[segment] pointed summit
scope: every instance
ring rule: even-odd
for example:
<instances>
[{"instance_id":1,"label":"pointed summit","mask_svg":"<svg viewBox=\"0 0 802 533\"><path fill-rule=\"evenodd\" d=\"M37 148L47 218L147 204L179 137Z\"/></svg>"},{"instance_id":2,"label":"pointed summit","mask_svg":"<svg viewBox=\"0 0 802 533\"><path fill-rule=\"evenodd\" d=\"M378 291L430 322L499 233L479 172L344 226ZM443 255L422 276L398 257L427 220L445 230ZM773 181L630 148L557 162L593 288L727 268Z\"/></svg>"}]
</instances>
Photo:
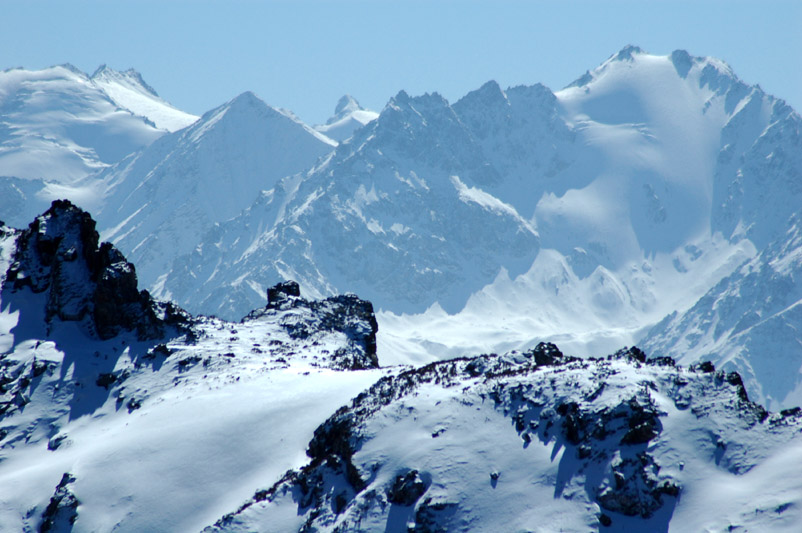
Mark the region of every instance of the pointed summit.
<instances>
[{"instance_id":1,"label":"pointed summit","mask_svg":"<svg viewBox=\"0 0 802 533\"><path fill-rule=\"evenodd\" d=\"M113 69L102 63L89 78L93 81L97 83L109 82L122 84L139 90L154 97L159 98L159 96L155 89L145 82L140 73L134 69L130 68L124 72Z\"/></svg>"},{"instance_id":2,"label":"pointed summit","mask_svg":"<svg viewBox=\"0 0 802 533\"><path fill-rule=\"evenodd\" d=\"M343 118L347 115L357 111L363 110L363 109L357 100L350 95L346 94L340 98L335 108L335 115L330 118L327 122L327 124L331 124Z\"/></svg>"},{"instance_id":3,"label":"pointed summit","mask_svg":"<svg viewBox=\"0 0 802 533\"><path fill-rule=\"evenodd\" d=\"M110 100L119 107L127 110L136 115L144 118L159 129L172 132L185 127L196 121L198 117L179 110L161 98L153 87L146 83L140 73L132 68L122 72L101 64L89 78L94 85L105 93Z\"/></svg>"},{"instance_id":4,"label":"pointed summit","mask_svg":"<svg viewBox=\"0 0 802 533\"><path fill-rule=\"evenodd\" d=\"M338 142L342 142L348 140L356 130L375 119L378 115L377 113L364 109L353 96L346 94L339 99L335 108L335 114L327 120L326 124L315 126L315 130Z\"/></svg>"},{"instance_id":5,"label":"pointed summit","mask_svg":"<svg viewBox=\"0 0 802 533\"><path fill-rule=\"evenodd\" d=\"M633 60L633 56L637 55L641 55L646 53L644 50L637 46L633 45L627 45L613 57L614 60L625 61L629 61Z\"/></svg>"}]
</instances>

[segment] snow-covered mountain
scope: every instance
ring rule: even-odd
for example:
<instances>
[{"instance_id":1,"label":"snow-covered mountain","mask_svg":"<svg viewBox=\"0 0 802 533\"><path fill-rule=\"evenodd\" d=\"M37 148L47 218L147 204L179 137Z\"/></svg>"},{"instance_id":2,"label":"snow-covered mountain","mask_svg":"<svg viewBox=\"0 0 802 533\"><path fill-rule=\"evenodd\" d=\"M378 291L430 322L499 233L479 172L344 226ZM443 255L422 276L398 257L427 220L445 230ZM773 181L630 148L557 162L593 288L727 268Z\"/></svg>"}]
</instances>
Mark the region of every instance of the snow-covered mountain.
<instances>
[{"instance_id":1,"label":"snow-covered mountain","mask_svg":"<svg viewBox=\"0 0 802 533\"><path fill-rule=\"evenodd\" d=\"M203 234L214 224L234 217L251 204L262 190L273 188L278 180L313 165L317 159L333 150L336 143L316 132L289 114L270 107L249 91L206 113L192 126L167 135L93 178L107 188L104 208L97 214L104 240L111 240L138 264L140 279L148 286L153 286L161 275L168 271L173 259L194 250Z\"/></svg>"},{"instance_id":2,"label":"snow-covered mountain","mask_svg":"<svg viewBox=\"0 0 802 533\"><path fill-rule=\"evenodd\" d=\"M152 87L147 84L139 73L132 69L120 72L103 65L92 74L91 79L94 85L102 89L117 105L149 120L155 124L157 128L171 132L187 127L196 121L198 117L180 110L163 100Z\"/></svg>"},{"instance_id":3,"label":"snow-covered mountain","mask_svg":"<svg viewBox=\"0 0 802 533\"><path fill-rule=\"evenodd\" d=\"M742 82L723 61L678 52L658 57L629 46L557 94L540 85L503 89L491 82L452 105L436 94L412 98L402 91L369 123L329 158L308 172L284 179L236 218L212 229L193 252L177 261L159 289L190 309L235 319L257 303L266 286L293 277L317 297L354 289L377 304L382 331L378 340L387 361L420 363L465 354L526 348L536 339L549 339L580 355L603 353L640 340L648 329L670 313L687 310L713 286L783 233L788 219L802 203L801 117L782 101ZM762 399L770 383L748 380L749 391Z\"/></svg>"},{"instance_id":4,"label":"snow-covered mountain","mask_svg":"<svg viewBox=\"0 0 802 533\"><path fill-rule=\"evenodd\" d=\"M298 286L290 283L273 288L268 303L239 324L192 317L171 305L154 302L145 291L139 292L134 269L111 244L99 244L90 216L66 202L57 202L24 231L0 227L0 525L1 531L198 531L250 496L267 479L278 480L286 470L304 465L304 448L315 428L339 406L386 373L376 369L375 322L370 304L348 294L313 303L298 296Z\"/></svg>"},{"instance_id":5,"label":"snow-covered mountain","mask_svg":"<svg viewBox=\"0 0 802 533\"><path fill-rule=\"evenodd\" d=\"M340 142L346 141L352 137L355 130L374 120L378 117L378 113L363 108L356 99L349 95L344 95L338 102L336 106L334 115L327 120L326 124L316 125L314 129L330 138Z\"/></svg>"},{"instance_id":6,"label":"snow-covered mountain","mask_svg":"<svg viewBox=\"0 0 802 533\"><path fill-rule=\"evenodd\" d=\"M793 143L780 135L763 134L797 129L800 117L781 101L741 82L720 60L691 57L682 51L655 57L630 46L556 95L541 85L503 90L491 82L452 105L436 94L412 98L402 92L348 143L310 172L284 180L231 223L222 225L204 238L205 245L178 263L164 285L185 306L232 317L246 311L263 288L289 275L322 296L349 286L373 300L381 308L395 312L422 312L435 303L454 314L481 288L509 299L508 281L530 271L514 289L554 336L622 328L631 334L695 300L755 251L759 226L771 231L754 210L741 208L736 194L724 209L722 192L742 182L773 179L757 167L757 145L773 146L784 155L787 175L798 172ZM570 324L554 315L575 313L574 302L557 297L556 290L580 293L579 301L591 303ZM583 332L575 331L575 322L593 326ZM735 228L753 227L747 239ZM501 287L486 287L498 278Z\"/></svg>"},{"instance_id":7,"label":"snow-covered mountain","mask_svg":"<svg viewBox=\"0 0 802 533\"><path fill-rule=\"evenodd\" d=\"M238 323L190 315L137 290L135 269L111 244L100 244L91 217L68 202L57 202L23 231L0 226L0 529L12 531L405 531L500 530L683 531L714 530L795 531L802 517L802 420L799 409L773 414L750 402L739 375L716 370L710 362L685 369L666 357L650 360L636 347L597 360L564 356L555 345L542 343L527 351L458 359L414 368L377 368L376 323L370 304L350 294L315 302L302 298L297 283L282 283L267 291L268 303Z\"/></svg>"},{"instance_id":8,"label":"snow-covered mountain","mask_svg":"<svg viewBox=\"0 0 802 533\"><path fill-rule=\"evenodd\" d=\"M11 69L0 72L0 175L68 183L104 168L149 144L168 131L187 125L197 118L174 108L161 99L133 69L123 73L103 67L90 77L69 64L40 70Z\"/></svg>"},{"instance_id":9,"label":"snow-covered mountain","mask_svg":"<svg viewBox=\"0 0 802 533\"><path fill-rule=\"evenodd\" d=\"M209 532L272 531L478 531L796 531L802 518L799 506L802 483L798 478L802 448L800 411L772 415L748 400L738 375L715 371L710 364L691 369L678 367L668 358L644 365L643 352L625 349L605 359L580 360L564 357L554 345L541 344L525 352L440 362L382 379L318 427L307 449L310 464L255 492L252 498L205 530Z\"/></svg>"},{"instance_id":10,"label":"snow-covered mountain","mask_svg":"<svg viewBox=\"0 0 802 533\"><path fill-rule=\"evenodd\" d=\"M802 404L802 335L799 330L802 319L802 235L799 218L794 217L786 234L769 245L757 256L720 282L684 313L673 313L649 332L644 341L646 349L653 353L666 354L685 362L708 360L725 369L737 369L743 376L752 397L775 409Z\"/></svg>"}]
</instances>

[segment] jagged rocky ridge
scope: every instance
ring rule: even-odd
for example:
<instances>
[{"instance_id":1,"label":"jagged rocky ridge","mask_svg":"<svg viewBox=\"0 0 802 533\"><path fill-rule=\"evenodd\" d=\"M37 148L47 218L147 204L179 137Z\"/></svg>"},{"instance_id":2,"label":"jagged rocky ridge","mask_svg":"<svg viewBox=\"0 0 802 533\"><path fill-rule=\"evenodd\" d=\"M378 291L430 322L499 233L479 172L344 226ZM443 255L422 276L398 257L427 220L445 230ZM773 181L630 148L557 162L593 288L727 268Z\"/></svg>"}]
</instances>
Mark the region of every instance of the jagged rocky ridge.
<instances>
[{"instance_id":1,"label":"jagged rocky ridge","mask_svg":"<svg viewBox=\"0 0 802 533\"><path fill-rule=\"evenodd\" d=\"M584 360L563 355L553 344L541 344L529 351L452 360L416 368L377 369L376 323L371 304L349 294L314 302L301 297L299 284L285 281L267 290L267 304L236 323L165 309L137 289L133 267L108 245L98 245L91 218L67 202L57 202L25 231L0 227L0 275L4 275L0 306L0 526L10 530L76 528L84 530L198 530L222 517L211 529L236 531L347 530L427 531L520 529L556 523L565 529L664 529L677 522L690 531L729 525L791 531L801 514L793 460L782 460L782 452L799 449L800 410L771 414L749 400L738 373L717 372L711 363L684 369L666 357L650 361L635 347L605 358ZM711 489L705 482L723 478L727 484L773 483L765 494L747 490L701 520L692 507ZM119 298L110 308L131 319L97 327L98 294ZM298 458L307 443L308 465ZM782 469L766 467L779 456ZM189 485L196 487L191 498L183 498ZM231 501L246 501L232 513ZM107 292L104 284L127 289Z\"/></svg>"},{"instance_id":2,"label":"jagged rocky ridge","mask_svg":"<svg viewBox=\"0 0 802 533\"><path fill-rule=\"evenodd\" d=\"M89 214L65 200L58 200L23 231L2 227L3 240L13 241L9 264L3 276L0 301L4 315L17 315L14 327L3 333L17 344L29 339L57 338L65 323L76 323L87 338L108 341L127 331L134 336L129 340L152 346L158 341L182 338L191 346L203 334L203 323L222 324L219 320L191 316L170 302L156 302L146 290L138 291L135 267L110 243L99 243L94 221ZM327 335L341 335L345 341L329 356L328 367L346 369L377 368L376 337L378 327L371 304L351 294L335 296L321 301L311 301L301 298L298 283L286 281L268 290L268 302L265 308L254 311L242 320L242 324L274 323L280 326L293 341L308 341L320 345ZM10 398L0 404L0 415L25 405L24 392L33 379L52 367L35 359L27 370L19 366L11 366L4 353L0 360L2 371L0 391ZM121 382L124 373L98 373L96 383L108 389L111 384ZM156 354L168 355L173 352L162 348L148 350L142 359L153 359ZM178 362L181 367L196 362L194 354Z\"/></svg>"},{"instance_id":3,"label":"jagged rocky ridge","mask_svg":"<svg viewBox=\"0 0 802 533\"><path fill-rule=\"evenodd\" d=\"M90 335L102 339L112 338L122 330L135 331L140 340L165 337L168 327L179 328L188 325L188 316L172 303L156 303L145 290L139 292L135 269L111 243L100 244L95 222L90 215L68 201L54 201L52 206L17 236L12 262L5 275L2 300L13 310L17 307L26 307L35 300L44 300L44 324L51 327L54 320L82 322ZM39 320L41 316L24 313L21 320Z\"/></svg>"},{"instance_id":4,"label":"jagged rocky ridge","mask_svg":"<svg viewBox=\"0 0 802 533\"><path fill-rule=\"evenodd\" d=\"M648 359L638 348L625 349L603 359L579 359L562 355L555 345L542 343L532 350L500 356L488 355L436 363L383 378L317 428L306 452L312 461L301 470L287 472L281 482L258 492L236 511L226 515L205 531L465 531L532 530L540 527L612 531L667 531L673 515L679 515L685 486L698 495L699 479L719 472L732 479L742 477L771 454L798 439L802 424L798 408L775 416L749 400L739 374L716 371L711 363L689 368L677 366L671 358ZM755 519L748 513L763 513L762 502L752 501L748 509L707 509L696 525L737 528ZM797 504L785 501L772 512L786 529L800 514L780 516Z\"/></svg>"},{"instance_id":5,"label":"jagged rocky ridge","mask_svg":"<svg viewBox=\"0 0 802 533\"><path fill-rule=\"evenodd\" d=\"M377 379L376 324L371 304L349 294L318 301L303 299L297 284L289 281L270 288L268 304L237 323L188 314L172 304L154 301L146 291L138 291L135 269L110 243L99 244L92 217L67 201L57 201L24 231L0 225L0 491L0 530L63 531L73 527L102 532L117 527L128 530L197 529L225 510L224 506L204 520L202 510L224 501L223 494L249 485L230 468L231 460L259 464L258 471L291 467L299 456L291 441L306 440L334 406L342 403ZM182 470L215 476L215 485L188 501L179 496L186 485ZM169 493L152 502L153 487L143 480L158 473ZM206 461L211 454L225 457L225 450L237 449L237 459L227 458L225 467ZM261 441L271 442L269 455L246 439L257 431ZM222 448L217 435L242 423ZM110 513L121 506L131 509L108 523ZM141 443L150 441L154 450L142 458ZM294 404L309 410L287 418ZM35 471L21 465L34 455ZM127 459L109 465L106 454ZM119 479L112 488L105 485L109 476ZM298 396L307 383L315 387ZM209 406L205 397L220 396ZM361 369L367 372L340 372Z\"/></svg>"}]
</instances>

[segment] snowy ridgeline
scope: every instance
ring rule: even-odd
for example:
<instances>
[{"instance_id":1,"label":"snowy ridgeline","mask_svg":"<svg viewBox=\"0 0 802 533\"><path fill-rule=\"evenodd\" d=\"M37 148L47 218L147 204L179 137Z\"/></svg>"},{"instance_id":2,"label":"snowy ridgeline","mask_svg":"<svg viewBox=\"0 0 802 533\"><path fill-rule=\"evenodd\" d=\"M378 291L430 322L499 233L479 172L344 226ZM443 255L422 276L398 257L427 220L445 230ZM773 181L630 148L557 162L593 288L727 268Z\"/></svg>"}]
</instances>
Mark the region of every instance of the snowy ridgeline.
<instances>
[{"instance_id":1,"label":"snowy ridgeline","mask_svg":"<svg viewBox=\"0 0 802 533\"><path fill-rule=\"evenodd\" d=\"M713 358L725 370L741 372L751 397L776 409L792 407L802 399L800 335L794 326L795 291L766 292L777 284L755 283L747 301L736 303L738 291L729 290L726 309L715 292L718 283L752 258L768 258L767 247L784 248L789 222L802 204L802 119L785 102L741 81L724 62L680 51L659 57L628 46L563 90L553 92L540 84L503 89L491 81L452 104L435 93L415 97L400 91L377 116L344 96L327 124L309 128L290 112L273 108L246 92L171 134L152 126L171 113L137 73L99 69L91 78L65 66L34 73L15 69L0 76L0 92L7 92L17 140L57 137L70 154L94 158L104 150L76 137L87 123L103 132L113 118L149 131L146 142L113 141L126 157L96 163L97 173L79 180L45 173L44 179L0 178L0 219L22 226L56 198L69 198L97 216L100 233L136 263L139 281L157 298L174 301L187 310L236 320L263 303L265 290L284 279L296 279L309 297L320 298L351 290L374 302L382 328L377 340L386 363L421 364L466 354L527 349L542 339L557 343L568 353L590 356L638 343L687 363ZM679 322L690 308L708 317L697 328L691 318L668 332L651 328L670 315ZM25 123L54 130L25 137ZM44 164L54 152L43 151L25 164ZM54 156L52 168L70 168ZM82 128L61 126L77 120Z\"/></svg>"},{"instance_id":2,"label":"snowy ridgeline","mask_svg":"<svg viewBox=\"0 0 802 533\"><path fill-rule=\"evenodd\" d=\"M795 531L802 518L802 422L798 409L772 414L750 401L738 374L718 371L710 364L682 368L666 357L650 360L635 347L596 360L564 356L554 345L542 343L529 350L456 359L422 366L381 368L372 305L351 295L308 302L294 283L281 283L268 291L268 303L238 323L190 315L137 291L134 269L113 247L99 244L92 219L68 203L60 201L25 231L1 228L0 237L0 529L12 531L496 531L501 530L648 531L750 530Z\"/></svg>"},{"instance_id":3,"label":"snowy ridgeline","mask_svg":"<svg viewBox=\"0 0 802 533\"><path fill-rule=\"evenodd\" d=\"M45 180L68 184L115 163L131 153L148 145L166 132L183 128L196 121L197 117L176 109L164 100L133 70L119 72L102 65L91 77L69 64L36 71L10 69L0 72L0 115L4 118L0 132L0 175L35 180Z\"/></svg>"}]
</instances>

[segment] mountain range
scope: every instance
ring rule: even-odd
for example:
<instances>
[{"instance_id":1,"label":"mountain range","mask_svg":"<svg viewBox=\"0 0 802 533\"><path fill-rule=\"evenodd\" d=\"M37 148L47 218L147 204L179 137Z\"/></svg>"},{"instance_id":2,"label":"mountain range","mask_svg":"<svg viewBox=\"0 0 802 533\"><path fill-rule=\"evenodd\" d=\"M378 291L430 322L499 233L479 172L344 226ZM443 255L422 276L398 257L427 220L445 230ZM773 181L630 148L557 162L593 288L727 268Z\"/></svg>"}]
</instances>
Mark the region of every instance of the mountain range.
<instances>
[{"instance_id":1,"label":"mountain range","mask_svg":"<svg viewBox=\"0 0 802 533\"><path fill-rule=\"evenodd\" d=\"M802 180L802 117L783 101L741 81L723 61L679 51L660 57L629 45L558 92L539 84L503 89L493 80L452 103L436 93L414 96L400 90L379 113L344 95L327 124L312 126L246 92L197 118L162 100L137 72L100 68L90 76L68 65L37 71L13 69L0 73L0 346L0 487L0 528L25 531L198 530L211 531L368 531L535 530L652 531L795 530L802 521L799 475L802 336L799 332Z\"/></svg>"},{"instance_id":2,"label":"mountain range","mask_svg":"<svg viewBox=\"0 0 802 533\"><path fill-rule=\"evenodd\" d=\"M684 367L668 357L650 358L638 348L623 349L605 357L575 358L544 342L528 350L459 358L416 367L384 366L376 343L377 323L370 303L350 294L313 301L301 297L299 284L286 281L268 289L266 303L239 322L191 315L138 289L135 268L111 243L100 243L93 218L67 201L57 201L24 230L0 226L0 525L8 531L483 531L544 529L582 531L754 530L795 531L802 516L800 457L802 421L799 408L772 413L750 400L739 373L719 371L710 362Z\"/></svg>"}]
</instances>

